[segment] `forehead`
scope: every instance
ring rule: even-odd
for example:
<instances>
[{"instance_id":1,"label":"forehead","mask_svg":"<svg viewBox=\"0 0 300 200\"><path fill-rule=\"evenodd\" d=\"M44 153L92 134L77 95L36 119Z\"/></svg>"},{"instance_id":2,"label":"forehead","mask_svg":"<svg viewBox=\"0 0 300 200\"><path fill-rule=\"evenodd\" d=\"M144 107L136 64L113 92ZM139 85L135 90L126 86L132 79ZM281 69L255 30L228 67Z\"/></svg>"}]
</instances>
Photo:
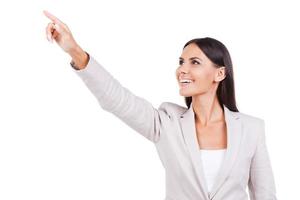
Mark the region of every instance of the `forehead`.
<instances>
[{"instance_id":1,"label":"forehead","mask_svg":"<svg viewBox=\"0 0 300 200\"><path fill-rule=\"evenodd\" d=\"M188 45L183 49L181 56L182 58L197 57L204 58L206 57L202 50L195 44L193 43Z\"/></svg>"}]
</instances>

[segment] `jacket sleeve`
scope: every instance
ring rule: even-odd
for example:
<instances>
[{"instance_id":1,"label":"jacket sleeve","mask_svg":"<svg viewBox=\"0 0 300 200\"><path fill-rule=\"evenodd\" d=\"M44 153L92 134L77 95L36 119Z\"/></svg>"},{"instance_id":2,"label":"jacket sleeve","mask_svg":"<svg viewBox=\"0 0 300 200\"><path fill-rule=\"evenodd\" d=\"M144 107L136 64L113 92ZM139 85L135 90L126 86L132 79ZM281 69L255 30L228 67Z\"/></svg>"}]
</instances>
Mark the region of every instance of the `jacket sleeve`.
<instances>
[{"instance_id":1,"label":"jacket sleeve","mask_svg":"<svg viewBox=\"0 0 300 200\"><path fill-rule=\"evenodd\" d=\"M273 173L269 156L266 144L265 133L265 123L262 119L259 129L259 133L257 145L256 150L251 162L249 183L248 181L249 195L251 200L277 200L276 195L276 191Z\"/></svg>"},{"instance_id":2,"label":"jacket sleeve","mask_svg":"<svg viewBox=\"0 0 300 200\"><path fill-rule=\"evenodd\" d=\"M145 99L135 95L130 91L124 87L100 64L91 56L87 52L89 59L88 63L86 67L80 70L75 67L73 61L69 62L75 72L82 80L91 92L96 98L101 107L105 110L113 114L128 125L130 127L151 141L155 143L159 140L160 136L161 115L165 114L163 110L154 108L151 103L146 100ZM160 107L161 109L162 103Z\"/></svg>"}]
</instances>

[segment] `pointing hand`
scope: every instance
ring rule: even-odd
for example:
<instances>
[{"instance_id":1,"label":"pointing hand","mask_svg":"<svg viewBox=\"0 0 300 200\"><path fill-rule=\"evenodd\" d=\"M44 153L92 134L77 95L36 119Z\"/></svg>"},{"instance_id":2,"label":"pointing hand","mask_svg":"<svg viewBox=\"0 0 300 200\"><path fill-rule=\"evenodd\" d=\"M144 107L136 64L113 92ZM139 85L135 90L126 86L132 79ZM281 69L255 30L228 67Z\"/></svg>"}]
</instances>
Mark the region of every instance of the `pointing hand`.
<instances>
[{"instance_id":1,"label":"pointing hand","mask_svg":"<svg viewBox=\"0 0 300 200\"><path fill-rule=\"evenodd\" d=\"M68 53L73 49L77 48L78 46L72 35L70 30L67 25L60 20L52 14L47 11L44 10L43 12L45 15L45 16L49 18L52 22L49 23L46 28L46 35L49 42L53 42L54 39L58 45L66 52Z\"/></svg>"}]
</instances>

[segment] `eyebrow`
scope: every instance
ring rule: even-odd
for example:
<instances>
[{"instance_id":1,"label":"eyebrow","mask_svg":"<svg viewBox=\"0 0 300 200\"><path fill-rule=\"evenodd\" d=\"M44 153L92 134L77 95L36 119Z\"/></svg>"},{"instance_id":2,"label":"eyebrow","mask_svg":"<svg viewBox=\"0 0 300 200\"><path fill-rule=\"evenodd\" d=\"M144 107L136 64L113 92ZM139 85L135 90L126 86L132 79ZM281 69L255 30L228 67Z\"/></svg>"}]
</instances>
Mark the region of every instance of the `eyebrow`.
<instances>
[{"instance_id":1,"label":"eyebrow","mask_svg":"<svg viewBox=\"0 0 300 200\"><path fill-rule=\"evenodd\" d=\"M198 59L202 61L203 60L198 57L192 57L190 58L189 59L189 60ZM185 60L181 57L179 57L180 60Z\"/></svg>"}]
</instances>

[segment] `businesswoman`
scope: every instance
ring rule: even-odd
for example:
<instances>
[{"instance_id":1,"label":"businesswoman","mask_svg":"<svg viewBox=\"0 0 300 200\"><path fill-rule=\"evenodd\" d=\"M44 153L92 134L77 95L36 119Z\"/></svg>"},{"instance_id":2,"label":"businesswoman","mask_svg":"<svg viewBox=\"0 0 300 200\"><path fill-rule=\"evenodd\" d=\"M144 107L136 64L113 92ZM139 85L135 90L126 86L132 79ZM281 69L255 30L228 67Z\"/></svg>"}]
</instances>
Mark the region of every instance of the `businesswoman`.
<instances>
[{"instance_id":1,"label":"businesswoman","mask_svg":"<svg viewBox=\"0 0 300 200\"><path fill-rule=\"evenodd\" d=\"M67 25L45 10L44 14L52 21L46 26L46 35L49 41L55 41L72 59L70 63L74 70L97 99L101 107L106 111L110 112L136 131L152 142L155 146L166 172L166 200L245 200L249 198L253 200L276 200L275 183L265 139L265 133L264 120L238 111L235 100L233 70L230 56L228 51L222 43L212 38L195 38L185 44L179 60L179 65L175 74L179 85L180 95L185 97L186 107L169 102L163 102L158 108L154 108L151 103L141 97L137 96L123 86L92 56L81 48L75 41ZM248 186L249 196L246 190Z\"/></svg>"}]
</instances>

